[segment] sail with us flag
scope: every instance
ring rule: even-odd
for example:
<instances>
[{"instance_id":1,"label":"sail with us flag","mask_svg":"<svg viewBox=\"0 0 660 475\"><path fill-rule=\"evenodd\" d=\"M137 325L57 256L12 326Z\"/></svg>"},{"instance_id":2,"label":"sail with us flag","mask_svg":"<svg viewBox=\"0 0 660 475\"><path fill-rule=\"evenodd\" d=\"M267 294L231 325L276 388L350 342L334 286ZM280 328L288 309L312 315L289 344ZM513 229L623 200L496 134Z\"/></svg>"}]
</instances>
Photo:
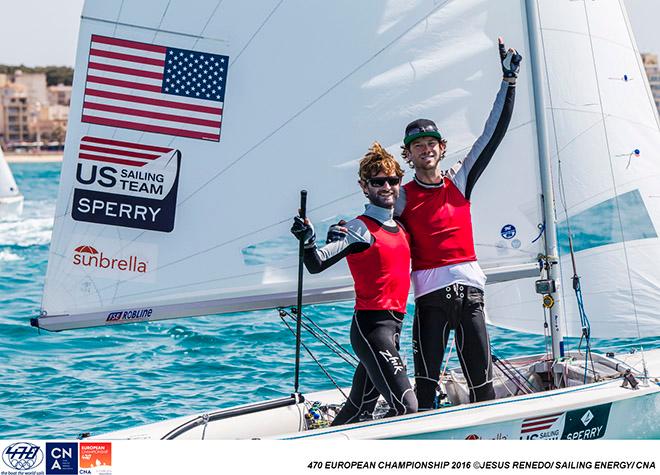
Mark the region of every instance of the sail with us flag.
<instances>
[{"instance_id":1,"label":"sail with us flag","mask_svg":"<svg viewBox=\"0 0 660 475\"><path fill-rule=\"evenodd\" d=\"M82 122L169 135L219 141L228 62L227 56L162 46L92 34L90 46L82 116Z\"/></svg>"}]
</instances>

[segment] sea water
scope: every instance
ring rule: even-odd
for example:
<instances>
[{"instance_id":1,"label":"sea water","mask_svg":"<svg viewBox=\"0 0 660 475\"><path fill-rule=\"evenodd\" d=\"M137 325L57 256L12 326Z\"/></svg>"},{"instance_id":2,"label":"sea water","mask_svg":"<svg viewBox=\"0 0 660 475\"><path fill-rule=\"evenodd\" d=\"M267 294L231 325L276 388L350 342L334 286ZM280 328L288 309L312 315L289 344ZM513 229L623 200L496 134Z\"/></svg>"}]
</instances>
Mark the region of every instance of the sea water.
<instances>
[{"instance_id":1,"label":"sea water","mask_svg":"<svg viewBox=\"0 0 660 475\"><path fill-rule=\"evenodd\" d=\"M42 438L73 438L84 432L101 433L189 414L288 395L293 391L295 338L275 310L233 314L230 318L211 316L52 333L31 328L28 320L39 312L55 208L60 163L14 164L12 170L25 199L25 210L20 220L0 223L0 439ZM350 352L349 333L352 303L308 307L304 312ZM545 352L544 337L490 327L493 352L501 357ZM341 386L350 385L354 367L305 334L304 341L322 365ZM303 349L299 390L306 392L332 388L333 384ZM657 338L643 340L595 340L594 347L602 351L623 351L631 346L660 347ZM402 338L402 352L412 369L411 338L411 319L407 317ZM577 340L567 340L568 349L577 347Z\"/></svg>"}]
</instances>

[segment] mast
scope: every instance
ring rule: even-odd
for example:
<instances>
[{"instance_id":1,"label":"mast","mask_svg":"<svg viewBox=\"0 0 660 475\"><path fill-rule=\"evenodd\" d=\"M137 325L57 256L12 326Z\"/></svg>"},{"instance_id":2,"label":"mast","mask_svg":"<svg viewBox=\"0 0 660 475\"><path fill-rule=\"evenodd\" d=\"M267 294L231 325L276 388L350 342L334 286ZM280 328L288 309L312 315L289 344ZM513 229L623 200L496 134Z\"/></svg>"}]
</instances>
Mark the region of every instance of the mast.
<instances>
[{"instance_id":1,"label":"mast","mask_svg":"<svg viewBox=\"0 0 660 475\"><path fill-rule=\"evenodd\" d=\"M559 262L554 193L552 188L551 165L548 141L548 130L545 115L545 101L542 83L543 77L539 14L536 0L526 0L526 12L534 98L540 168L541 185L543 196L543 210L545 225L546 266L548 279L548 294L552 299L546 299L549 303L550 320L553 359L557 360L564 356L563 337L561 323L562 307Z\"/></svg>"}]
</instances>

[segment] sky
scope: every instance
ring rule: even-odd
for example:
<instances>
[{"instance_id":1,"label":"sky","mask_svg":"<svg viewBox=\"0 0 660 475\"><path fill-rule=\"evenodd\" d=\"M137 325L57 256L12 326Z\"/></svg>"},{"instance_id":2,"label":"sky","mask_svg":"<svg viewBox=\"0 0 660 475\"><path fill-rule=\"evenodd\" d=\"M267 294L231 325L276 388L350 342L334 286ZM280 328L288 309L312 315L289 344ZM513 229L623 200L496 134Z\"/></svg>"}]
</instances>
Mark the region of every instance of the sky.
<instances>
[{"instance_id":1,"label":"sky","mask_svg":"<svg viewBox=\"0 0 660 475\"><path fill-rule=\"evenodd\" d=\"M56 65L73 66L81 11L84 0L0 0L0 10L2 14L0 25L0 64L35 66ZM640 51L660 53L660 0L624 0Z\"/></svg>"}]
</instances>

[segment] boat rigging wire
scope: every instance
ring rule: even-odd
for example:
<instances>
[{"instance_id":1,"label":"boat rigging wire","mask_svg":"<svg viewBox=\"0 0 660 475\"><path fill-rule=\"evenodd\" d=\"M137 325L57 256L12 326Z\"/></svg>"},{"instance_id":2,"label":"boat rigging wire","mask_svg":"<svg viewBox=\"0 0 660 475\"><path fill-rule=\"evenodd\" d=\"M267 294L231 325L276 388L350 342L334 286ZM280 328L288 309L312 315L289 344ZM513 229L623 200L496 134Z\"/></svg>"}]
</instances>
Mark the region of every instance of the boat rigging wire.
<instances>
[{"instance_id":1,"label":"boat rigging wire","mask_svg":"<svg viewBox=\"0 0 660 475\"><path fill-rule=\"evenodd\" d=\"M316 339L330 349L337 356L353 367L355 369L359 362L353 354L347 350L309 317L303 312L302 317L310 323L302 321L302 327L312 335ZM283 308L279 308L280 318L286 316L295 321L294 311L290 312Z\"/></svg>"},{"instance_id":2,"label":"boat rigging wire","mask_svg":"<svg viewBox=\"0 0 660 475\"><path fill-rule=\"evenodd\" d=\"M316 358L309 348L301 341L301 347L305 350L315 363L316 363L326 376L345 398L348 399L348 397L335 380L323 366L320 361ZM283 314L288 315L292 317L288 312L284 312L280 309L280 317L286 326L295 336L296 332L284 318Z\"/></svg>"},{"instance_id":3,"label":"boat rigging wire","mask_svg":"<svg viewBox=\"0 0 660 475\"><path fill-rule=\"evenodd\" d=\"M502 373L505 376L515 385L518 390L524 394L531 394L535 392L533 387L516 367L506 360L501 359L494 354L492 354L492 360L494 364Z\"/></svg>"}]
</instances>

